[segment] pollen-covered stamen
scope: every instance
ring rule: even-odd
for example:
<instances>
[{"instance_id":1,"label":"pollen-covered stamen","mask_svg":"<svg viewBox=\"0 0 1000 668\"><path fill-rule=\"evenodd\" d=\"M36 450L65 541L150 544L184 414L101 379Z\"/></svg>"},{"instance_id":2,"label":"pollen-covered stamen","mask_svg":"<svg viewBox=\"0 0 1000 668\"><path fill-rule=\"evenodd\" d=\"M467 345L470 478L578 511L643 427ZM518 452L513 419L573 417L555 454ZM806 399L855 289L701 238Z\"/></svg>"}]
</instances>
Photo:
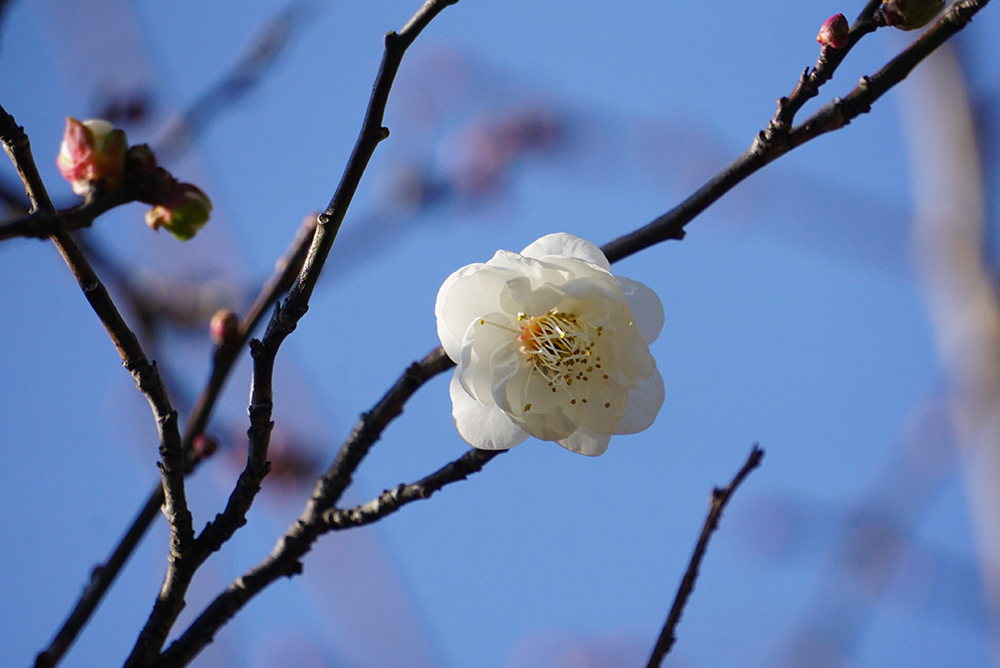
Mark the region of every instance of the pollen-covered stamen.
<instances>
[{"instance_id":1,"label":"pollen-covered stamen","mask_svg":"<svg viewBox=\"0 0 1000 668\"><path fill-rule=\"evenodd\" d=\"M554 309L541 316L530 316L519 314L518 319L521 324L518 340L522 342L520 350L532 365L547 381L553 392L560 388L568 389L574 381L587 382L593 367L593 350L596 344L594 339L602 333L574 314L558 312Z\"/></svg>"}]
</instances>

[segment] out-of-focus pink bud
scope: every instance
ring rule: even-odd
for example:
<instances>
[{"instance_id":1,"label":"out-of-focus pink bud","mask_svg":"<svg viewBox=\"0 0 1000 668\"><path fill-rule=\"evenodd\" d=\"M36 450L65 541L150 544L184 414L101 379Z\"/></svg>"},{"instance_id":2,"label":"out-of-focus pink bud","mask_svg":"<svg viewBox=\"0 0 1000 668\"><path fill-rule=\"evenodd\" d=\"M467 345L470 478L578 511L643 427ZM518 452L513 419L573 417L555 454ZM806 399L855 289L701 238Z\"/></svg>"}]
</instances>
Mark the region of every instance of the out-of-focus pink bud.
<instances>
[{"instance_id":1,"label":"out-of-focus pink bud","mask_svg":"<svg viewBox=\"0 0 1000 668\"><path fill-rule=\"evenodd\" d=\"M881 15L887 25L903 30L912 30L924 27L943 9L945 4L945 0L884 0L880 8Z\"/></svg>"},{"instance_id":2,"label":"out-of-focus pink bud","mask_svg":"<svg viewBox=\"0 0 1000 668\"><path fill-rule=\"evenodd\" d=\"M191 239L209 220L212 205L207 195L194 185L185 183L178 183L176 187L156 206L147 213L146 222L153 229L158 231L161 227L166 229L178 239L184 241Z\"/></svg>"},{"instance_id":3,"label":"out-of-focus pink bud","mask_svg":"<svg viewBox=\"0 0 1000 668\"><path fill-rule=\"evenodd\" d=\"M217 347L227 347L233 345L237 342L239 334L239 320L235 313L227 309L221 309L214 314L210 322L209 330L211 338Z\"/></svg>"},{"instance_id":4,"label":"out-of-focus pink bud","mask_svg":"<svg viewBox=\"0 0 1000 668\"><path fill-rule=\"evenodd\" d=\"M81 122L68 116L57 165L62 176L70 182L74 192L81 195L87 194L98 185L112 192L120 187L124 176L125 158L127 147L127 140L125 132L102 120L88 120Z\"/></svg>"},{"instance_id":5,"label":"out-of-focus pink bud","mask_svg":"<svg viewBox=\"0 0 1000 668\"><path fill-rule=\"evenodd\" d=\"M838 49L842 48L848 44L850 33L850 28L846 17L842 14L837 14L827 19L822 25L816 39L823 48Z\"/></svg>"},{"instance_id":6,"label":"out-of-focus pink bud","mask_svg":"<svg viewBox=\"0 0 1000 668\"><path fill-rule=\"evenodd\" d=\"M192 448L196 457L200 460L208 459L219 449L219 443L214 437L204 434L200 434L193 439Z\"/></svg>"}]
</instances>

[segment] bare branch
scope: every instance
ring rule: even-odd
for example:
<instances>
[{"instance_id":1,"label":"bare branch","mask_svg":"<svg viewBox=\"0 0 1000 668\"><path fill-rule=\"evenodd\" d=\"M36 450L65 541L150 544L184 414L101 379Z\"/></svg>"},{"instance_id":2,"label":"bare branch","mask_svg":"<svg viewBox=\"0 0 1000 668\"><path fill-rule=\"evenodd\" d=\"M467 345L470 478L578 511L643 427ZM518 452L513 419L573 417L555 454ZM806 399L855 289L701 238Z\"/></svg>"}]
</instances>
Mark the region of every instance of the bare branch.
<instances>
[{"instance_id":1,"label":"bare branch","mask_svg":"<svg viewBox=\"0 0 1000 668\"><path fill-rule=\"evenodd\" d=\"M266 355L273 359L283 341L294 329L307 310L310 297L360 180L377 145L389 135L381 123L394 78L406 49L437 14L458 0L428 0L399 33L391 32L386 35L384 55L358 140L348 162L340 183L326 211L318 217L318 226L299 278L283 305L276 307L261 343ZM191 569L174 567L172 562L167 579L151 614L126 664L126 668L149 665L157 654L184 604L184 595L197 566L197 557L189 562L195 566ZM352 456L360 451L359 463L370 444L342 450ZM350 482L352 460L349 456L340 470ZM211 532L205 542L210 543L230 529L224 527L219 533ZM345 478L337 476L334 483L338 483ZM236 510L231 517L238 517L240 513ZM338 492L330 503L336 503ZM339 455L335 467L343 459ZM184 558L193 557L189 552Z\"/></svg>"},{"instance_id":2,"label":"bare branch","mask_svg":"<svg viewBox=\"0 0 1000 668\"><path fill-rule=\"evenodd\" d=\"M389 131L382 124L389 93L405 51L421 32L445 7L456 4L458 0L427 0L400 32L390 32L385 36L383 57L359 136L334 195L325 211L318 218L319 225L304 268L283 307L292 312L304 312L334 241L369 161L379 143L388 137Z\"/></svg>"},{"instance_id":3,"label":"bare branch","mask_svg":"<svg viewBox=\"0 0 1000 668\"><path fill-rule=\"evenodd\" d=\"M191 516L185 498L182 464L183 456L176 412L171 405L155 364L147 359L135 335L124 321L108 292L69 232L56 225L50 236L77 280L92 307L106 328L123 362L152 408L158 429L161 477L165 492L165 512L171 527L171 564L185 553L194 542ZM19 172L34 210L55 211L35 166L27 136L6 111L0 108L0 139Z\"/></svg>"},{"instance_id":4,"label":"bare branch","mask_svg":"<svg viewBox=\"0 0 1000 668\"><path fill-rule=\"evenodd\" d=\"M823 48L815 66L804 71L797 85L790 95L779 99L776 113L764 132L765 140L773 143L786 137L792 126L795 116L805 103L817 95L821 86L832 78L837 68L858 41L879 27L875 19L878 10L882 3L881 0L869 0L851 28L848 42L844 47L837 49Z\"/></svg>"},{"instance_id":5,"label":"bare branch","mask_svg":"<svg viewBox=\"0 0 1000 668\"><path fill-rule=\"evenodd\" d=\"M405 505L417 500L428 499L445 485L464 480L470 475L479 471L490 461L505 450L481 450L473 448L469 450L460 458L443 467L434 473L414 483L398 486L385 492L377 498L365 504L348 509L341 510L333 508L323 514L322 521L329 531L357 527L373 523L395 512Z\"/></svg>"},{"instance_id":6,"label":"bare branch","mask_svg":"<svg viewBox=\"0 0 1000 668\"><path fill-rule=\"evenodd\" d=\"M961 0L944 13L920 38L876 74L863 79L861 84L844 99L835 100L790 132L786 141L774 141L775 134L762 131L748 150L678 206L639 229L605 244L602 248L609 261L616 261L668 239L683 239L685 226L737 184L792 149L820 135L847 125L851 119L870 110L871 105L885 92L903 80L916 65L967 24L976 13L988 4L989 0Z\"/></svg>"},{"instance_id":7,"label":"bare branch","mask_svg":"<svg viewBox=\"0 0 1000 668\"><path fill-rule=\"evenodd\" d=\"M331 509L350 481L352 473L389 422L401 413L404 402L430 379L455 365L439 347L420 362L411 365L392 388L371 411L363 416L342 447L334 463L317 484L312 496L299 520L282 537L268 558L232 583L189 627L162 655L157 668L185 666L211 641L217 632L252 598L280 577L288 577L301 573L303 567L301 560L318 537L332 528L324 520L325 511ZM470 473L480 469L492 456L474 456L468 453L462 458L421 482L426 484L428 494L448 482L460 479L463 471Z\"/></svg>"},{"instance_id":8,"label":"bare branch","mask_svg":"<svg viewBox=\"0 0 1000 668\"><path fill-rule=\"evenodd\" d=\"M185 475L193 472L201 461L191 447L195 437L203 432L223 386L236 361L265 314L289 288L301 267L315 230L315 217L311 216L303 223L295 240L278 264L274 275L263 287L254 303L240 323L238 342L215 351L211 376L187 421L183 439L183 449L186 454ZM35 668L46 668L56 665L79 634L149 528L156 519L164 502L163 485L157 484L133 522L106 562L93 569L91 581L85 588L73 609L49 646L37 655Z\"/></svg>"},{"instance_id":9,"label":"bare branch","mask_svg":"<svg viewBox=\"0 0 1000 668\"><path fill-rule=\"evenodd\" d=\"M702 532L656 645L647 664L647 668L655 668L661 665L662 661L670 651L676 639L674 632L696 582L703 557L712 534L716 530L723 511L732 495L749 473L759 466L765 452L759 448L758 444L754 444L747 461L727 487L723 489L715 488L712 493L710 510L703 526Z\"/></svg>"}]
</instances>

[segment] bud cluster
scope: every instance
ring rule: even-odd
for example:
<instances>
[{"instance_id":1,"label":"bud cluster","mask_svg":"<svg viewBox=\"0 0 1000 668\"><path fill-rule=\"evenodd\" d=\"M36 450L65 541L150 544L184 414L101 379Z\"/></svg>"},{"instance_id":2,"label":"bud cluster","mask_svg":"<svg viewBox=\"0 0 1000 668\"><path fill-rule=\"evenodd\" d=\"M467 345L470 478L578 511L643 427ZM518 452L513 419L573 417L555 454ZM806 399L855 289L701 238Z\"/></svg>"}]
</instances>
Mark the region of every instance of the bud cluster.
<instances>
[{"instance_id":1,"label":"bud cluster","mask_svg":"<svg viewBox=\"0 0 1000 668\"><path fill-rule=\"evenodd\" d=\"M67 122L57 162L60 173L70 184L75 193L90 198L100 194L115 192L127 181L135 188L136 193L132 198L154 206L146 215L146 223L154 230L166 229L181 241L191 239L209 220L212 203L202 190L191 184L178 182L170 173L157 165L155 156L145 144L129 148L125 132L104 120L93 119L82 121L69 117Z\"/></svg>"}]
</instances>

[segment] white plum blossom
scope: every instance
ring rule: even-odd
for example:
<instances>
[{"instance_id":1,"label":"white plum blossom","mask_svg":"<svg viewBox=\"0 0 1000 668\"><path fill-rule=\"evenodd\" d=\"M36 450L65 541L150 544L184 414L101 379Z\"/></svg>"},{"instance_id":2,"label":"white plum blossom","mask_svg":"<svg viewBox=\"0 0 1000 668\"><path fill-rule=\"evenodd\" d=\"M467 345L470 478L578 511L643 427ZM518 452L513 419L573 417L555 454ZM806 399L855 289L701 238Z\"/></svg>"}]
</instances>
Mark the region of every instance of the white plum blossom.
<instances>
[{"instance_id":1,"label":"white plum blossom","mask_svg":"<svg viewBox=\"0 0 1000 668\"><path fill-rule=\"evenodd\" d=\"M664 383L648 348L661 331L664 319L661 301L651 289L637 282L612 275L606 257L595 244L567 233L546 235L517 254L500 250L486 264L470 264L449 276L438 293L435 310L438 332L444 349L457 365L450 387L455 425L464 440L479 449L508 449L530 437L553 441L572 451L593 456L604 453L612 435L636 433L652 425L664 400Z\"/></svg>"}]
</instances>

